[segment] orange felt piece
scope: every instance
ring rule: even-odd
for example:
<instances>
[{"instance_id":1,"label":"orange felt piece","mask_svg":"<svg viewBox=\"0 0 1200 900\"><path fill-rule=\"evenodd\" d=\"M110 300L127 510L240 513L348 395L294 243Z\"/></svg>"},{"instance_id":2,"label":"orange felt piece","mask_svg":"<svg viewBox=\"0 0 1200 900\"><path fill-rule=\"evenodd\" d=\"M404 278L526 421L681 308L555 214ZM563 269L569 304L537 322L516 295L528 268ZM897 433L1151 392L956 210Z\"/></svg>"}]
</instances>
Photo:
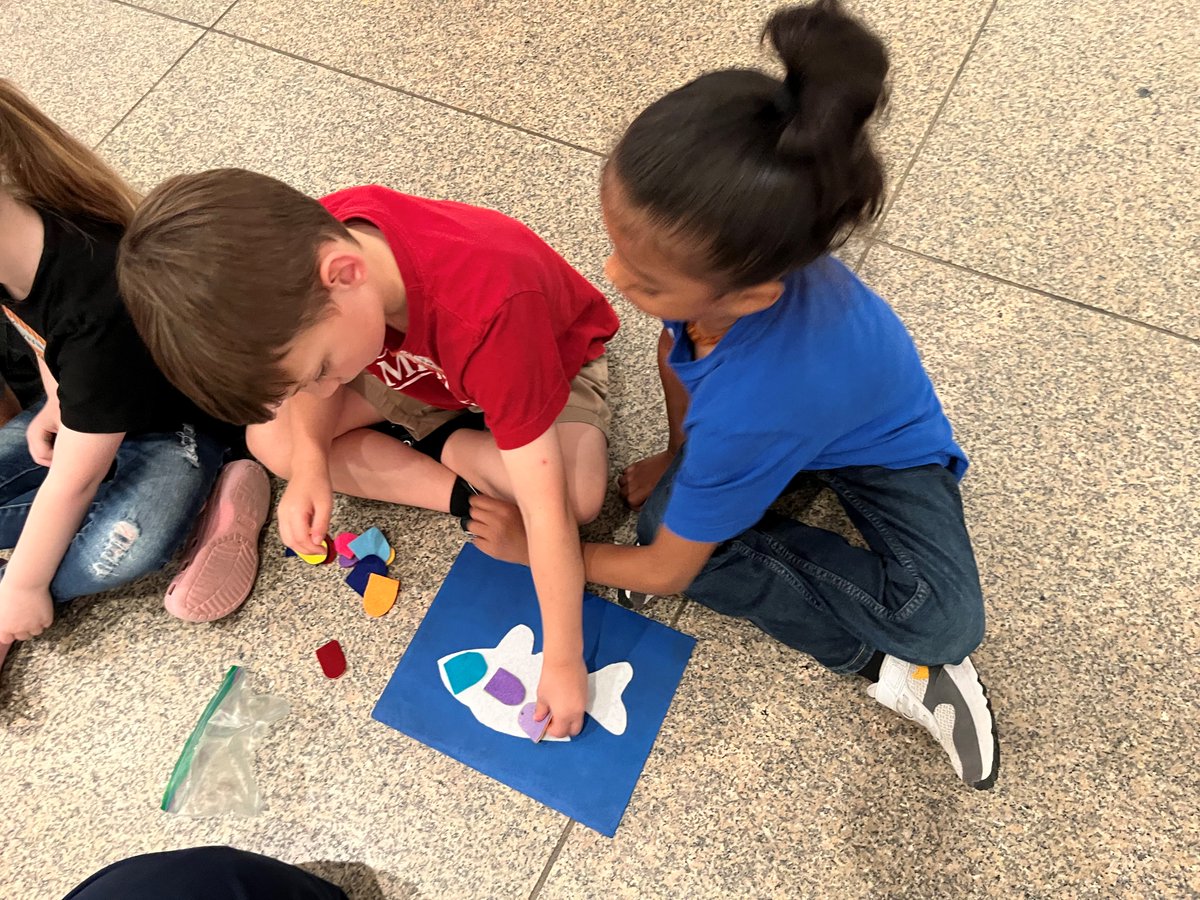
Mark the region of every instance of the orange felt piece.
<instances>
[{"instance_id":1,"label":"orange felt piece","mask_svg":"<svg viewBox=\"0 0 1200 900\"><path fill-rule=\"evenodd\" d=\"M371 573L364 594L364 610L369 616L380 617L386 614L393 606L397 597L400 586L399 581L380 574Z\"/></svg>"}]
</instances>

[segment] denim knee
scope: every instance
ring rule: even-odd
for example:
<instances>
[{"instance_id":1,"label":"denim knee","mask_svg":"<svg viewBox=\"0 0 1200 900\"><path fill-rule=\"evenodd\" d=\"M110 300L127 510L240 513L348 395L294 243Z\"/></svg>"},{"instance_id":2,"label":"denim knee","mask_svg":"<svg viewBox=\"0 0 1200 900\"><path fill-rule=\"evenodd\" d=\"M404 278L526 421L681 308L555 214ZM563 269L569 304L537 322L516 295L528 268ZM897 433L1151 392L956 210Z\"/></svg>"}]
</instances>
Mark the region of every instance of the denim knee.
<instances>
[{"instance_id":1,"label":"denim knee","mask_svg":"<svg viewBox=\"0 0 1200 900\"><path fill-rule=\"evenodd\" d=\"M927 605L933 605L943 610L942 623L935 642L931 642L927 649L926 658L911 661L929 665L946 664L957 664L976 649L982 641L985 631L985 614L982 594L978 584L957 584L938 588L927 600ZM946 598L946 591L952 591L953 595Z\"/></svg>"},{"instance_id":2,"label":"denim knee","mask_svg":"<svg viewBox=\"0 0 1200 900\"><path fill-rule=\"evenodd\" d=\"M62 602L115 589L161 569L171 560L178 543L178 534L155 533L145 528L135 515L124 515L111 520L90 522L77 536L51 584L51 594L55 601Z\"/></svg>"}]
</instances>

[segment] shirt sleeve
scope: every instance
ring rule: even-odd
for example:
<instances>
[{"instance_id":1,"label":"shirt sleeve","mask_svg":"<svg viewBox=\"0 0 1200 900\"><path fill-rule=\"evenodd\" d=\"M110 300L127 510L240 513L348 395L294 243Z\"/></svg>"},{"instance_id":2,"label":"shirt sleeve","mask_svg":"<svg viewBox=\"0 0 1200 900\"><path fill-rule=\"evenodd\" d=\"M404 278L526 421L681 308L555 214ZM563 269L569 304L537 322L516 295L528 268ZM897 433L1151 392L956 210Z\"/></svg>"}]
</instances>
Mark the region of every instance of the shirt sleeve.
<instances>
[{"instance_id":1,"label":"shirt sleeve","mask_svg":"<svg viewBox=\"0 0 1200 900\"><path fill-rule=\"evenodd\" d=\"M104 434L141 431L146 428L151 411L145 395L161 378L129 322L91 320L71 325L47 347L47 363L57 380L61 420L66 427L78 432Z\"/></svg>"},{"instance_id":2,"label":"shirt sleeve","mask_svg":"<svg viewBox=\"0 0 1200 900\"><path fill-rule=\"evenodd\" d=\"M501 450L514 449L528 444L548 430L564 409L570 393L570 383L564 372L547 300L541 292L523 292L510 297L492 319L477 347L465 362L461 384L471 400L484 411L485 420Z\"/></svg>"}]
</instances>

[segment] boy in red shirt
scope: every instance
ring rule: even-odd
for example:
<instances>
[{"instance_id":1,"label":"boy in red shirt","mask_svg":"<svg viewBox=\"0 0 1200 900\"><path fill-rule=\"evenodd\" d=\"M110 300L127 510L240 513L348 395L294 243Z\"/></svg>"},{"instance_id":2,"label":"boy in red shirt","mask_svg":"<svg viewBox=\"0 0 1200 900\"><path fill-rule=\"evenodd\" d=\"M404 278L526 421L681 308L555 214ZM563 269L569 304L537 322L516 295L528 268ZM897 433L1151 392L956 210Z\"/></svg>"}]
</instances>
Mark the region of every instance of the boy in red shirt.
<instances>
[{"instance_id":1,"label":"boy in red shirt","mask_svg":"<svg viewBox=\"0 0 1200 900\"><path fill-rule=\"evenodd\" d=\"M202 408L229 421L249 424L247 442L262 462L289 482L278 508L283 542L299 552L317 553L328 529L333 491L454 513L465 520L474 489L519 505L530 537L532 571L542 613L545 651L536 718L552 715L548 733L560 737L579 733L587 697L580 610L584 583L577 524L596 517L607 485L607 367L603 353L619 324L605 297L526 227L498 213L461 204L416 198L376 186L345 189L318 202L261 173L227 169L173 178L148 195L125 235L117 274L133 319L161 369Z\"/></svg>"}]
</instances>

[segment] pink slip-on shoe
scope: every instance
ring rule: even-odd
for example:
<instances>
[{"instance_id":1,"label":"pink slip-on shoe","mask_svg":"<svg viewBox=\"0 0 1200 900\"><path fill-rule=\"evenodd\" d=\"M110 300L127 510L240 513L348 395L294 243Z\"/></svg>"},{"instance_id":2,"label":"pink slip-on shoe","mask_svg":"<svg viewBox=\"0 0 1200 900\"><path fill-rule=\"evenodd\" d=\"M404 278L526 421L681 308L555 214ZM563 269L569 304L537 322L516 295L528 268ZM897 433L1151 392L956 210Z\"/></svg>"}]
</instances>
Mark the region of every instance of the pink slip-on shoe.
<instances>
[{"instance_id":1,"label":"pink slip-on shoe","mask_svg":"<svg viewBox=\"0 0 1200 900\"><path fill-rule=\"evenodd\" d=\"M189 622L207 622L222 618L239 608L251 592L257 575L259 560L258 539L269 513L271 491L268 476L262 466L251 460L237 460L226 465L220 473L187 546L179 571L166 592L163 605L170 614Z\"/></svg>"}]
</instances>

